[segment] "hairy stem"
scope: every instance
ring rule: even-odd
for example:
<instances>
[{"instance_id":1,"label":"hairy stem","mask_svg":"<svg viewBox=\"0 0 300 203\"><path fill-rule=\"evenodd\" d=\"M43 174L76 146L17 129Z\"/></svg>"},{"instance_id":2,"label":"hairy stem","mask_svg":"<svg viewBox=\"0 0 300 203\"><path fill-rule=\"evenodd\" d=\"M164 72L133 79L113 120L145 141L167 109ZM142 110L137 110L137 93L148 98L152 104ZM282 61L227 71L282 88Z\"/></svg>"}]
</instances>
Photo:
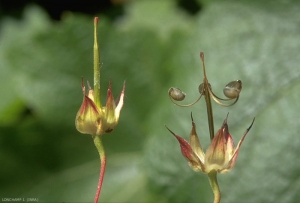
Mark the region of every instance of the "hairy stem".
<instances>
[{"instance_id":1,"label":"hairy stem","mask_svg":"<svg viewBox=\"0 0 300 203\"><path fill-rule=\"evenodd\" d=\"M104 148L102 143L101 138L100 136L93 136L94 142L95 145L99 153L100 157L100 172L98 184L96 194L94 201L94 203L98 203L98 201L100 194L104 177L106 165L106 157Z\"/></svg>"},{"instance_id":2,"label":"hairy stem","mask_svg":"<svg viewBox=\"0 0 300 203\"><path fill-rule=\"evenodd\" d=\"M100 59L98 45L98 34L97 29L98 21L98 17L95 17L94 20L94 45L93 49L94 55L94 103L100 108L101 108L100 91Z\"/></svg>"},{"instance_id":3,"label":"hairy stem","mask_svg":"<svg viewBox=\"0 0 300 203\"><path fill-rule=\"evenodd\" d=\"M217 172L214 170L209 173L208 174L210 184L213 191L214 197L214 203L220 203L221 195L219 188L219 187L217 179Z\"/></svg>"}]
</instances>

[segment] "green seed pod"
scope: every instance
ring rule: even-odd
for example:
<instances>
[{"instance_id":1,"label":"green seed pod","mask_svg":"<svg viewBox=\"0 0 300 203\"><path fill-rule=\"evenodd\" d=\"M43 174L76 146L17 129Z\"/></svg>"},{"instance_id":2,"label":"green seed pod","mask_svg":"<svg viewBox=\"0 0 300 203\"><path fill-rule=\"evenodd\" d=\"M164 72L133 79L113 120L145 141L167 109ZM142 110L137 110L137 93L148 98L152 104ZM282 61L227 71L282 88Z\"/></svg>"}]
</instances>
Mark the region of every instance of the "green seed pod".
<instances>
[{"instance_id":1,"label":"green seed pod","mask_svg":"<svg viewBox=\"0 0 300 203\"><path fill-rule=\"evenodd\" d=\"M241 80L235 80L237 81L233 81L227 84L223 90L224 95L228 98L231 99L237 98L239 96L240 92L242 89L242 84Z\"/></svg>"},{"instance_id":2,"label":"green seed pod","mask_svg":"<svg viewBox=\"0 0 300 203\"><path fill-rule=\"evenodd\" d=\"M175 100L177 101L181 101L184 100L184 99L186 95L186 94L179 89L180 88L171 87L168 92L170 97L171 97Z\"/></svg>"}]
</instances>

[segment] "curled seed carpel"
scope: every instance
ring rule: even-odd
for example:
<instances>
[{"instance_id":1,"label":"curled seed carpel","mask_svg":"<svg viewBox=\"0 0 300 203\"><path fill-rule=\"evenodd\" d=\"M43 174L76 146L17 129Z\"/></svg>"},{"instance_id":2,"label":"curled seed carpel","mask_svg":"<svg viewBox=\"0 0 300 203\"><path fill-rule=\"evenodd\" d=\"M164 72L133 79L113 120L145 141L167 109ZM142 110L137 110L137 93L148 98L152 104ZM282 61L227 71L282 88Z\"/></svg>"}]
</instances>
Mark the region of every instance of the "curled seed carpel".
<instances>
[{"instance_id":1,"label":"curled seed carpel","mask_svg":"<svg viewBox=\"0 0 300 203\"><path fill-rule=\"evenodd\" d=\"M228 98L231 99L237 98L239 95L242 89L242 84L241 80L237 80L233 81L227 84L223 90L224 95Z\"/></svg>"},{"instance_id":2,"label":"curled seed carpel","mask_svg":"<svg viewBox=\"0 0 300 203\"><path fill-rule=\"evenodd\" d=\"M198 88L200 94L204 95L205 94L205 90L204 85L205 87L204 83L201 83ZM209 82L208 85L208 89L209 87L211 91L211 86Z\"/></svg>"},{"instance_id":3,"label":"curled seed carpel","mask_svg":"<svg viewBox=\"0 0 300 203\"><path fill-rule=\"evenodd\" d=\"M177 101L181 101L185 99L186 94L178 88L172 87L171 87L168 92L170 97L173 99Z\"/></svg>"}]
</instances>

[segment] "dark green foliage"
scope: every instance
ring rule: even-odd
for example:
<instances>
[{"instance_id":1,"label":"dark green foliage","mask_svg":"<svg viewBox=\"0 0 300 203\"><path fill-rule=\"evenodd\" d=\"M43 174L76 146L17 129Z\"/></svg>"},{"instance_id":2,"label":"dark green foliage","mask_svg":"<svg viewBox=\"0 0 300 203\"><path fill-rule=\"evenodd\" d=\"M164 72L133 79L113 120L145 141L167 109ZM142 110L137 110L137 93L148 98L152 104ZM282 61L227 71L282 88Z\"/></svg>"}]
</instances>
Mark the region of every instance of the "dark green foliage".
<instances>
[{"instance_id":1,"label":"dark green foliage","mask_svg":"<svg viewBox=\"0 0 300 203\"><path fill-rule=\"evenodd\" d=\"M108 165L100 201L109 202L212 202L212 194L206 175L192 171L181 154L177 140L164 128L165 124L187 140L191 129L190 112L193 113L202 146L206 149L209 143L209 137L204 99L192 108L180 108L173 105L168 98L168 88L175 85L187 93L187 102L197 98L199 84L203 81L199 51L205 52L208 79L214 91L221 96L224 85L237 78L243 81L243 89L238 103L232 107L224 108L214 104L215 128L219 129L226 115L230 111L228 122L231 134L236 144L255 116L256 122L243 143L236 166L229 174L218 176L223 202L296 202L300 200L299 189L300 154L299 123L300 96L299 92L300 80L299 58L300 48L299 4L282 4L259 5L264 1L251 3L237 1L205 3L200 12L192 16L179 10L174 1L134 1L125 5L126 11L123 17L114 23L99 15L99 41L101 56L101 102L105 102L109 78L113 81L113 96L118 97L125 79L127 84L125 101L118 127L110 134L104 135L103 140L107 153ZM37 197L42 202L89 202L93 200L98 178L99 158L91 136L78 133L74 125L75 116L82 101L81 76L92 83L93 19L78 14L67 14L60 23L50 21L43 11L36 7L29 7L20 21L7 19L2 22L0 36L0 164L0 197Z\"/></svg>"}]
</instances>

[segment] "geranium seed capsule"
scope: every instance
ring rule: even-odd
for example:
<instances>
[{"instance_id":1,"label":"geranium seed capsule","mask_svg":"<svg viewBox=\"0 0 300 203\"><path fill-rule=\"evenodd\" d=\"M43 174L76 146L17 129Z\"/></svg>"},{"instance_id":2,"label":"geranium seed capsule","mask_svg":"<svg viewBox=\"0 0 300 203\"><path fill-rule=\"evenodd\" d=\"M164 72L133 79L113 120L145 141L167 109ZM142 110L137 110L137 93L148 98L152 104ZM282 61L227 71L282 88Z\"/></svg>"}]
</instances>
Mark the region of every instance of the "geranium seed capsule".
<instances>
[{"instance_id":1,"label":"geranium seed capsule","mask_svg":"<svg viewBox=\"0 0 300 203\"><path fill-rule=\"evenodd\" d=\"M233 81L227 84L223 90L224 95L228 98L231 99L237 98L239 95L242 88L242 84L241 80L235 80L237 81Z\"/></svg>"},{"instance_id":2,"label":"geranium seed capsule","mask_svg":"<svg viewBox=\"0 0 300 203\"><path fill-rule=\"evenodd\" d=\"M186 95L185 93L178 88L172 87L171 87L168 92L170 97L171 97L175 100L177 101L181 101L184 100L184 99Z\"/></svg>"}]
</instances>

